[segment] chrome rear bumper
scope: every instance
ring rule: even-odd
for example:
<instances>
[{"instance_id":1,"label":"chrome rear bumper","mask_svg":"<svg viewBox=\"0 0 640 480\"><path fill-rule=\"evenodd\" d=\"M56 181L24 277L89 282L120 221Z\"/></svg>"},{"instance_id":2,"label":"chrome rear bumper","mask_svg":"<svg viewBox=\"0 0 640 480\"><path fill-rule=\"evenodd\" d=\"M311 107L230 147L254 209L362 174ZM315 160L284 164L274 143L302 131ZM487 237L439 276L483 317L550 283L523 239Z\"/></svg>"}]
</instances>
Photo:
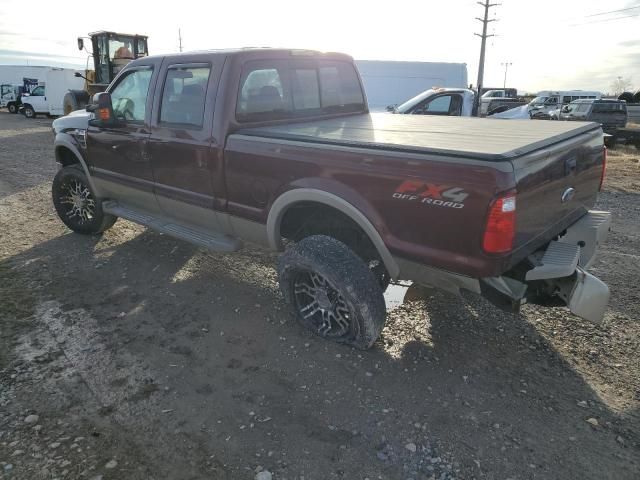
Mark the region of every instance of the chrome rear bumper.
<instances>
[{"instance_id":1,"label":"chrome rear bumper","mask_svg":"<svg viewBox=\"0 0 640 480\"><path fill-rule=\"evenodd\" d=\"M543 281L547 286L549 292L563 300L574 314L595 323L600 323L603 319L610 295L608 285L585 270L594 262L598 247L605 241L610 229L611 217L610 212L590 211L568 229L566 234L556 241L552 241L544 252L537 252L528 259L535 267L526 273L525 281Z\"/></svg>"}]
</instances>

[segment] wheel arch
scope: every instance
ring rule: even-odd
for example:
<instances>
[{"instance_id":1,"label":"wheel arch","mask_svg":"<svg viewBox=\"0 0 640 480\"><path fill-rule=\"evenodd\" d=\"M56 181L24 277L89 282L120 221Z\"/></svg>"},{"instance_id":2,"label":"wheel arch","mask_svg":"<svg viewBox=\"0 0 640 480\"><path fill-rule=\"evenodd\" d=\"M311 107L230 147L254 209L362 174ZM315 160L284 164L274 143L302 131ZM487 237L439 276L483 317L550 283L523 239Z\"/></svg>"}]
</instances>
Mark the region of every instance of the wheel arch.
<instances>
[{"instance_id":1,"label":"wheel arch","mask_svg":"<svg viewBox=\"0 0 640 480\"><path fill-rule=\"evenodd\" d=\"M304 203L315 203L335 209L349 218L362 229L374 246L392 279L396 279L400 272L399 266L386 246L379 232L365 214L351 203L337 195L326 191L313 188L295 188L280 195L272 204L267 221L267 235L270 247L275 250L282 250L281 224L286 213L291 207Z\"/></svg>"},{"instance_id":2,"label":"wheel arch","mask_svg":"<svg viewBox=\"0 0 640 480\"><path fill-rule=\"evenodd\" d=\"M75 145L65 138L56 138L55 143L55 158L57 163L64 167L71 165L77 164L81 166L89 182L92 189L96 196L100 196L91 176L87 165L82 156ZM62 136L58 134L58 137Z\"/></svg>"}]
</instances>

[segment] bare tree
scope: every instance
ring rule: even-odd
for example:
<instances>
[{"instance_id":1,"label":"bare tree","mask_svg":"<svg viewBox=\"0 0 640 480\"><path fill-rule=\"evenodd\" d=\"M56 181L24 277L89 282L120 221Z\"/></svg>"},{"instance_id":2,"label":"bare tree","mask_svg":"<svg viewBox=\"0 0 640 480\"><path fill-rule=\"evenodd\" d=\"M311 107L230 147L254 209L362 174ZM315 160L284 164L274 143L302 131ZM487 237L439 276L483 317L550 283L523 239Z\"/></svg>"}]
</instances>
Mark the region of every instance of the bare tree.
<instances>
[{"instance_id":1,"label":"bare tree","mask_svg":"<svg viewBox=\"0 0 640 480\"><path fill-rule=\"evenodd\" d=\"M630 78L626 78L619 76L611 83L611 88L615 96L617 96L624 92L632 90L632 84Z\"/></svg>"}]
</instances>

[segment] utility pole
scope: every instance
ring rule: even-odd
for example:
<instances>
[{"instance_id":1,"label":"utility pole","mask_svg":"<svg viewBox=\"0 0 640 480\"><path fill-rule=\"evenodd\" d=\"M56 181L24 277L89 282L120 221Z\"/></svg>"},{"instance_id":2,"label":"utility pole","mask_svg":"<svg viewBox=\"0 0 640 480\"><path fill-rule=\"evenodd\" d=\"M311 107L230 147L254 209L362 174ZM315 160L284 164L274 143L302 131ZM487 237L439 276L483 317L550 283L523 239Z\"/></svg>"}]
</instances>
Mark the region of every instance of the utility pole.
<instances>
[{"instance_id":1,"label":"utility pole","mask_svg":"<svg viewBox=\"0 0 640 480\"><path fill-rule=\"evenodd\" d=\"M500 64L505 68L504 79L503 88L507 89L506 88L507 76L508 69L511 65L512 67L512 62L504 62Z\"/></svg>"},{"instance_id":2,"label":"utility pole","mask_svg":"<svg viewBox=\"0 0 640 480\"><path fill-rule=\"evenodd\" d=\"M183 50L182 43L181 30L179 27L179 51L182 52Z\"/></svg>"},{"instance_id":3,"label":"utility pole","mask_svg":"<svg viewBox=\"0 0 640 480\"><path fill-rule=\"evenodd\" d=\"M500 4L496 3L490 3L490 0L485 0L482 2L476 2L484 8L484 17L482 18L477 17L476 19L483 23L483 27L482 34L475 33L474 35L481 37L481 46L479 63L477 85L476 83L477 92L474 109L478 117L480 113L479 110L481 91L483 86L484 66L485 61L486 39L495 35L487 35L487 27L490 22L494 22L496 19L489 19L489 9Z\"/></svg>"}]
</instances>

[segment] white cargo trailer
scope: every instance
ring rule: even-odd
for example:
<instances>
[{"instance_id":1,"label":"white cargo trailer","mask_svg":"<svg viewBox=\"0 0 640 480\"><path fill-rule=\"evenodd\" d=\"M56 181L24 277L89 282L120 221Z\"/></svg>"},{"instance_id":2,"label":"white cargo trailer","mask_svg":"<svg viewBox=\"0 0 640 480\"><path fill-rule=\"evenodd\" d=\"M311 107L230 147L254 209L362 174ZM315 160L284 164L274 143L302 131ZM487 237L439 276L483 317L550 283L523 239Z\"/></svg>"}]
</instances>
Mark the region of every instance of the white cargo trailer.
<instances>
[{"instance_id":1,"label":"white cargo trailer","mask_svg":"<svg viewBox=\"0 0 640 480\"><path fill-rule=\"evenodd\" d=\"M387 106L400 104L424 91L435 87L458 88L468 88L467 67L465 63L416 62L365 60L355 60L362 79L371 111L383 111Z\"/></svg>"},{"instance_id":2,"label":"white cargo trailer","mask_svg":"<svg viewBox=\"0 0 640 480\"><path fill-rule=\"evenodd\" d=\"M21 101L20 111L28 118L32 118L39 114L53 115L55 116L64 114L63 102L65 94L70 90L78 89L82 89L84 85L84 79L75 76L76 71L71 69L55 68L48 68L42 81L39 81L39 85L28 94L23 94Z\"/></svg>"},{"instance_id":3,"label":"white cargo trailer","mask_svg":"<svg viewBox=\"0 0 640 480\"><path fill-rule=\"evenodd\" d=\"M14 65L0 65L0 84L4 84L23 85L23 80L26 78L36 80L39 84L43 84L48 71L55 67L47 66L36 66ZM69 68L64 68L60 70L77 71Z\"/></svg>"}]
</instances>

